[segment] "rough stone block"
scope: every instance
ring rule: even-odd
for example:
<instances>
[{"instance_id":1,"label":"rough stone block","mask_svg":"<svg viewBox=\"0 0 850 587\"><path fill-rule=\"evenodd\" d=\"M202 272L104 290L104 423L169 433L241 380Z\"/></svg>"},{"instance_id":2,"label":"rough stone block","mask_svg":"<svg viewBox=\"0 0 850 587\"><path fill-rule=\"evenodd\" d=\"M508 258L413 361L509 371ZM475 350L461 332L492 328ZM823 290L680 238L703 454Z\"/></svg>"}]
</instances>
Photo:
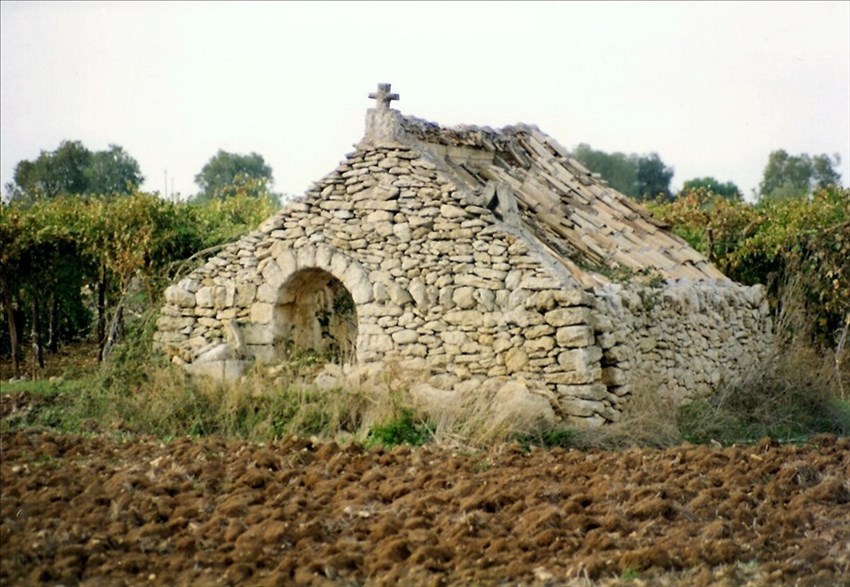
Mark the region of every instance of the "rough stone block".
<instances>
[{"instance_id":1,"label":"rough stone block","mask_svg":"<svg viewBox=\"0 0 850 587\"><path fill-rule=\"evenodd\" d=\"M522 348L516 347L507 351L505 355L505 366L509 374L519 372L524 370L528 364L529 358L525 351Z\"/></svg>"},{"instance_id":2,"label":"rough stone block","mask_svg":"<svg viewBox=\"0 0 850 587\"><path fill-rule=\"evenodd\" d=\"M270 324L273 320L275 307L273 304L262 302L257 302L251 306L250 321L256 324Z\"/></svg>"},{"instance_id":3,"label":"rough stone block","mask_svg":"<svg viewBox=\"0 0 850 587\"><path fill-rule=\"evenodd\" d=\"M181 308L190 308L196 305L195 294L178 285L172 285L165 290L165 300Z\"/></svg>"},{"instance_id":4,"label":"rough stone block","mask_svg":"<svg viewBox=\"0 0 850 587\"><path fill-rule=\"evenodd\" d=\"M592 329L586 325L575 325L558 328L556 335L556 340L559 346L567 348L572 348L589 346L594 343L594 334Z\"/></svg>"},{"instance_id":5,"label":"rough stone block","mask_svg":"<svg viewBox=\"0 0 850 587\"><path fill-rule=\"evenodd\" d=\"M414 343L419 339L419 335L416 331L412 330L401 330L396 332L391 335L393 341L397 344L410 344Z\"/></svg>"},{"instance_id":6,"label":"rough stone block","mask_svg":"<svg viewBox=\"0 0 850 587\"><path fill-rule=\"evenodd\" d=\"M545 321L552 326L559 327L581 324L590 324L592 320L590 309L578 307L579 308L561 308L550 311L545 314Z\"/></svg>"},{"instance_id":7,"label":"rough stone block","mask_svg":"<svg viewBox=\"0 0 850 587\"><path fill-rule=\"evenodd\" d=\"M479 326L482 322L482 313L474 310L452 310L454 311L447 312L443 318L446 323L463 326Z\"/></svg>"},{"instance_id":8,"label":"rough stone block","mask_svg":"<svg viewBox=\"0 0 850 587\"><path fill-rule=\"evenodd\" d=\"M570 371L585 372L591 367L598 364L602 356L602 349L595 346L592 346L565 351L559 354L558 359L559 364L566 370Z\"/></svg>"}]
</instances>

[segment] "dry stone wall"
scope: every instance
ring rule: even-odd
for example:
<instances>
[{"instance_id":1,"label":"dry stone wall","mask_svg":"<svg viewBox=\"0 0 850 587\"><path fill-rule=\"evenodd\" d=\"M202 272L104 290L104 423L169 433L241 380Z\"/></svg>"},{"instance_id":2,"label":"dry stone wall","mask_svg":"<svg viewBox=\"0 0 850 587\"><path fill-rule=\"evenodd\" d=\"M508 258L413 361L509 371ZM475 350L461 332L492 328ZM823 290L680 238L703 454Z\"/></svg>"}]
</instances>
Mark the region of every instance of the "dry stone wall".
<instances>
[{"instance_id":1,"label":"dry stone wall","mask_svg":"<svg viewBox=\"0 0 850 587\"><path fill-rule=\"evenodd\" d=\"M289 204L256 232L242 238L166 291L166 302L158 323L157 344L191 372L226 378L237 378L253 359L272 363L282 357L285 309L297 294L291 288L305 270L337 279L350 294L354 305L354 359L358 365L384 365L392 361L441 390L469 391L493 378L525 380L548 400L558 417L590 422L616 419L616 398L601 381L603 351L595 342L593 297L564 275L551 272L551 264L513 227L500 223L489 210L444 176L439 158L399 145L358 150L300 200Z\"/></svg>"},{"instance_id":2,"label":"dry stone wall","mask_svg":"<svg viewBox=\"0 0 850 587\"><path fill-rule=\"evenodd\" d=\"M627 284L612 284L595 290L595 326L597 343L602 350L602 381L607 385L610 397L618 398L614 406L620 408L636 385L648 386L677 401L705 395L723 385L740 379L765 358L771 347L771 323L767 299L762 286L744 287L729 281L716 282L681 280L656 287Z\"/></svg>"},{"instance_id":3,"label":"dry stone wall","mask_svg":"<svg viewBox=\"0 0 850 587\"><path fill-rule=\"evenodd\" d=\"M470 395L487 395L527 421L535 416L593 425L617 420L637 385L649 385L678 400L705 393L739 377L766 355L771 338L766 299L760 287L746 288L725 280L669 278L674 275L710 277L719 272L685 244L662 234L621 196L573 182L568 168L551 167L558 152L538 131L523 129L529 151L519 151L508 134L485 129L454 132L404 117L385 106L392 97L388 86L375 95L385 105L368 111L366 137L337 169L250 234L233 243L165 292L166 301L159 319L155 343L190 372L225 379L238 379L252 362L277 363L302 347L331 353L352 375L374 373L396 364L411 382L411 395L432 406L461 406ZM591 287L609 279L579 280L580 246L590 247L603 261L624 257L658 262L669 272L663 287L626 283ZM569 241L539 237L541 221ZM553 180L559 195L534 187ZM515 158L518 167L502 174L507 163L499 157ZM603 219L617 226L605 232Z\"/></svg>"}]
</instances>

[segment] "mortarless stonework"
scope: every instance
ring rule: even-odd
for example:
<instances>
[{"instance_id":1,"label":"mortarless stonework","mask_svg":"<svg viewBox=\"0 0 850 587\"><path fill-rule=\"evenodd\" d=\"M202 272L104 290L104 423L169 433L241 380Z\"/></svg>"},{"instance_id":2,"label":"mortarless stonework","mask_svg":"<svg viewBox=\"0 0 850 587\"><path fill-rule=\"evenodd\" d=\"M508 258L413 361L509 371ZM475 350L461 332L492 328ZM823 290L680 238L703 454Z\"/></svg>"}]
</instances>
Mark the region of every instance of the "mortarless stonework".
<instances>
[{"instance_id":1,"label":"mortarless stonework","mask_svg":"<svg viewBox=\"0 0 850 587\"><path fill-rule=\"evenodd\" d=\"M766 301L760 287L748 288L731 282L680 239L667 232L643 210L577 164L559 144L533 127L520 125L499 130L473 127L446 129L389 109L389 85L379 88L376 108L368 110L366 136L336 169L249 234L238 240L167 290L155 340L157 346L190 372L226 379L238 378L251 362L279 363L293 347L331 351L342 362L362 368L398 363L413 381L427 382L432 389L471 393L499 382L520 380L546 401L554 418L595 425L617 420L635 382L649 381L680 400L710 391L720 383L736 379L766 354L771 335ZM634 277L619 284L611 276L616 274Z\"/></svg>"}]
</instances>

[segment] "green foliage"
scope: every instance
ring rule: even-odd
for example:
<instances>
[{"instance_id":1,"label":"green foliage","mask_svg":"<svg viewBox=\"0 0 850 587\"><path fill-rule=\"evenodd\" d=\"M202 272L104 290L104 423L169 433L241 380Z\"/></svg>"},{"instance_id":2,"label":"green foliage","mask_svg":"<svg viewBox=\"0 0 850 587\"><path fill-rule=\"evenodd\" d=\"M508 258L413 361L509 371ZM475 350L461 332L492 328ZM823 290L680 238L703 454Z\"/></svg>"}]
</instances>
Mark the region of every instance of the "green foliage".
<instances>
[{"instance_id":1,"label":"green foliage","mask_svg":"<svg viewBox=\"0 0 850 587\"><path fill-rule=\"evenodd\" d=\"M241 193L256 197L268 196L273 182L272 173L272 168L266 164L262 156L253 152L248 155L237 154L219 150L204 166L200 172L195 176L195 181L201 190L196 197L201 200L218 199L225 199Z\"/></svg>"},{"instance_id":2,"label":"green foliage","mask_svg":"<svg viewBox=\"0 0 850 587\"><path fill-rule=\"evenodd\" d=\"M642 200L660 197L670 199L670 183L674 171L665 165L656 152L646 155L615 153L611 154L592 149L588 144L579 144L574 150L572 154L580 163L590 170L601 175L612 188L632 198Z\"/></svg>"},{"instance_id":3,"label":"green foliage","mask_svg":"<svg viewBox=\"0 0 850 587\"><path fill-rule=\"evenodd\" d=\"M850 314L850 190L833 186L817 190L811 197L778 200L768 199L755 205L727 200L703 189L684 192L672 203L651 205L650 209L659 219L671 225L672 229L711 260L732 279L747 284L763 283L768 286L774 308L782 305L779 296L781 285L799 279L807 311L813 318L811 335L828 344L832 334L842 327Z\"/></svg>"},{"instance_id":4,"label":"green foliage","mask_svg":"<svg viewBox=\"0 0 850 587\"><path fill-rule=\"evenodd\" d=\"M561 424L545 425L533 433L514 434L513 440L518 441L525 451L529 451L532 446L536 446L544 448L568 448L573 447L576 439L576 431L574 428Z\"/></svg>"},{"instance_id":5,"label":"green foliage","mask_svg":"<svg viewBox=\"0 0 850 587\"><path fill-rule=\"evenodd\" d=\"M268 197L255 198L241 192L226 200L183 203L168 202L151 194L136 193L120 198L108 196L60 196L28 202L21 199L0 207L0 332L5 336L0 345L0 353L11 352L11 315L15 317L18 348L23 346L36 324L46 346L53 351L59 343L87 336L90 324L97 323L96 336L105 349L114 328L123 325L122 311L131 291L138 291L151 303L158 299L179 263L197 253L230 241L254 228L276 209L275 203ZM93 320L92 309L98 313Z\"/></svg>"},{"instance_id":6,"label":"green foliage","mask_svg":"<svg viewBox=\"0 0 850 587\"><path fill-rule=\"evenodd\" d=\"M674 174L674 170L666 166L656 152L645 156L638 156L636 160L637 169L636 174L637 191L640 199L644 200L654 198L659 198L670 199L672 196L670 189L670 182Z\"/></svg>"},{"instance_id":7,"label":"green foliage","mask_svg":"<svg viewBox=\"0 0 850 587\"><path fill-rule=\"evenodd\" d=\"M840 186L840 174L838 170L840 163L840 158L837 153L831 158L826 154L811 156L807 154L790 155L784 150L779 149L770 153L759 188L759 195L761 200L782 200L802 197L809 194L815 189L833 186Z\"/></svg>"},{"instance_id":8,"label":"green foliage","mask_svg":"<svg viewBox=\"0 0 850 587\"><path fill-rule=\"evenodd\" d=\"M714 178L715 177L707 177L695 178L684 182L682 190L682 194L696 191L701 189L731 200L740 201L743 199L743 194L736 184L730 181L723 183Z\"/></svg>"},{"instance_id":9,"label":"green foliage","mask_svg":"<svg viewBox=\"0 0 850 587\"><path fill-rule=\"evenodd\" d=\"M137 161L126 152L122 147L115 145L109 145L109 149L105 151L93 152L88 166L84 167L84 174L87 181L87 188L84 193L107 195L105 194L119 194L126 195L135 192L144 180Z\"/></svg>"},{"instance_id":10,"label":"green foliage","mask_svg":"<svg viewBox=\"0 0 850 587\"><path fill-rule=\"evenodd\" d=\"M424 423L415 419L413 410L403 407L396 416L381 423L374 425L370 430L366 445L375 445L392 446L403 444L414 446L422 445L429 441L432 435L432 430Z\"/></svg>"},{"instance_id":11,"label":"green foliage","mask_svg":"<svg viewBox=\"0 0 850 587\"><path fill-rule=\"evenodd\" d=\"M129 194L135 192L143 180L137 161L117 145L110 145L107 151L92 152L79 141L63 141L55 151L50 152L42 151L34 161L22 160L15 168L13 179L6 187L10 200L31 203L41 199L48 199L63 195L100 194Z\"/></svg>"}]
</instances>

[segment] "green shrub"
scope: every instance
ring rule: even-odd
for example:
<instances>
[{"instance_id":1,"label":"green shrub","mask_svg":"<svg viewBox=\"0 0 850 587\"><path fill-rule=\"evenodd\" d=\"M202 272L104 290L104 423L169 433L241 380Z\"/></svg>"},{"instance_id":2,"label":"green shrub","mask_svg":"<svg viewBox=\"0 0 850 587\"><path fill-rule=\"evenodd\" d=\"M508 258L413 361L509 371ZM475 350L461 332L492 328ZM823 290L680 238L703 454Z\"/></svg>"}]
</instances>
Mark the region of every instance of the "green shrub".
<instances>
[{"instance_id":1,"label":"green shrub","mask_svg":"<svg viewBox=\"0 0 850 587\"><path fill-rule=\"evenodd\" d=\"M367 440L367 445L371 446L375 445L392 446L403 444L414 446L423 445L432 438L432 429L425 423L415 420L413 410L406 408L402 408L396 417L375 425L370 429Z\"/></svg>"}]
</instances>

